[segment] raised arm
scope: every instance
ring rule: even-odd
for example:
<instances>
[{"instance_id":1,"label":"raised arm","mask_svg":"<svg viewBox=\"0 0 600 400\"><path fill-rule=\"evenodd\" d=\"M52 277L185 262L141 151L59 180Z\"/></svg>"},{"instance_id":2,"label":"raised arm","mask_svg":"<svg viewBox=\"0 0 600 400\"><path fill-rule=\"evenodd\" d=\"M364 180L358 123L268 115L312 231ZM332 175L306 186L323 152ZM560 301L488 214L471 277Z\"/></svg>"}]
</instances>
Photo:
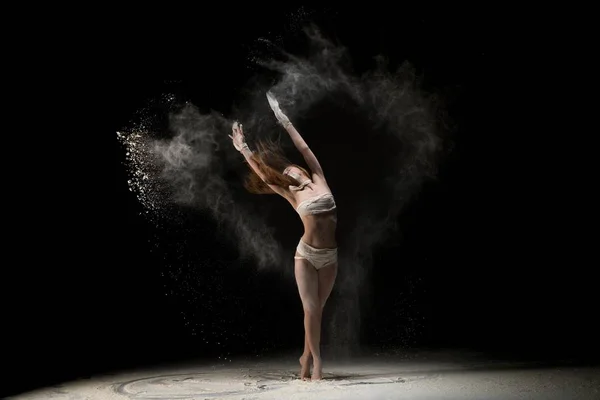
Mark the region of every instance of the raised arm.
<instances>
[{"instance_id":1,"label":"raised arm","mask_svg":"<svg viewBox=\"0 0 600 400\"><path fill-rule=\"evenodd\" d=\"M267 97L269 104L278 120L287 131L295 146L302 155L310 170L314 173L324 178L323 171L321 166L316 157L303 138L292 124L287 116L282 111L276 99L271 92L267 92Z\"/></svg>"},{"instance_id":2,"label":"raised arm","mask_svg":"<svg viewBox=\"0 0 600 400\"><path fill-rule=\"evenodd\" d=\"M252 157L252 152L249 148L245 140L243 132L242 124L238 124L237 122L234 122L232 129L233 136L229 135L232 140L234 146L244 157L254 172L276 193L286 198L289 196L286 191L278 186L269 184L266 180L266 178L260 169L256 162Z\"/></svg>"},{"instance_id":3,"label":"raised arm","mask_svg":"<svg viewBox=\"0 0 600 400\"><path fill-rule=\"evenodd\" d=\"M252 158L252 152L246 142L245 137L243 133L243 129L242 124L238 124L238 122L234 122L232 127L232 131L233 135L228 135L232 140L235 149L241 153L255 173L266 183L265 178L257 164Z\"/></svg>"}]
</instances>

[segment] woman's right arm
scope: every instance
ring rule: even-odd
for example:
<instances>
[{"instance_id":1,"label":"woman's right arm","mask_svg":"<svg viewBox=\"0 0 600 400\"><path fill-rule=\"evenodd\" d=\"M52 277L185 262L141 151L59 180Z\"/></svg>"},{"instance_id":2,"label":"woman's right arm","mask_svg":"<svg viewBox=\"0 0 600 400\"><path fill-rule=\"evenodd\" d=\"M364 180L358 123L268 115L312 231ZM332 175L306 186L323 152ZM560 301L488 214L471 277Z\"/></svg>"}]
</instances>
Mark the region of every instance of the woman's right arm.
<instances>
[{"instance_id":1,"label":"woman's right arm","mask_svg":"<svg viewBox=\"0 0 600 400\"><path fill-rule=\"evenodd\" d=\"M287 199L288 195L285 190L278 186L269 184L266 180L266 178L260 169L258 165L252 156L253 154L245 141L242 125L235 122L232 127L233 136L230 135L231 140L232 139L234 146L244 157L254 172L276 193L282 196Z\"/></svg>"}]
</instances>

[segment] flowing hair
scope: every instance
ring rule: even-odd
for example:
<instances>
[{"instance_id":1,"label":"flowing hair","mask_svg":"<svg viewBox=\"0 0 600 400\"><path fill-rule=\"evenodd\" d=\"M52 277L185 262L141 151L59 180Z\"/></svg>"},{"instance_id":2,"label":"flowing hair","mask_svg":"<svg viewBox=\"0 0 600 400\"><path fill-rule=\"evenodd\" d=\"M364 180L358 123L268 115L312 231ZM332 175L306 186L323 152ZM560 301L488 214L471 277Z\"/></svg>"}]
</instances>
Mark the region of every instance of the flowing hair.
<instances>
[{"instance_id":1,"label":"flowing hair","mask_svg":"<svg viewBox=\"0 0 600 400\"><path fill-rule=\"evenodd\" d=\"M296 185L299 183L289 176L282 173L288 166L294 166L303 171L306 175L311 177L307 170L297 165L290 162L284 155L281 146L271 141L258 141L256 145L256 149L251 156L252 160L256 163L258 169L265 178L265 181L248 165L250 170L244 184L245 188L251 193L258 194L276 194L268 185L278 186L288 191L290 185Z\"/></svg>"}]
</instances>

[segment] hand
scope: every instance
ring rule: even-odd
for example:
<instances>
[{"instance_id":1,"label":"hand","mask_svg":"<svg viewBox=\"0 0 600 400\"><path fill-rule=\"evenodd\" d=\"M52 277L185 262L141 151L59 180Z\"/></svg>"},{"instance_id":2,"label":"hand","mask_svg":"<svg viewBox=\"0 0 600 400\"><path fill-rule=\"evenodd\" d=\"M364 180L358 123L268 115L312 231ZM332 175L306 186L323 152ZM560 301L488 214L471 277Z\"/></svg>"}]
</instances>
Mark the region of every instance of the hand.
<instances>
[{"instance_id":1,"label":"hand","mask_svg":"<svg viewBox=\"0 0 600 400\"><path fill-rule=\"evenodd\" d=\"M245 139L243 132L242 124L238 124L237 121L233 123L232 130L233 135L228 135L232 140L234 146L236 150L240 152L248 148Z\"/></svg>"},{"instance_id":2,"label":"hand","mask_svg":"<svg viewBox=\"0 0 600 400\"><path fill-rule=\"evenodd\" d=\"M269 91L266 95L270 106L279 122L285 127L286 127L292 124L291 123L289 119L282 111L280 107L278 102L272 93Z\"/></svg>"}]
</instances>

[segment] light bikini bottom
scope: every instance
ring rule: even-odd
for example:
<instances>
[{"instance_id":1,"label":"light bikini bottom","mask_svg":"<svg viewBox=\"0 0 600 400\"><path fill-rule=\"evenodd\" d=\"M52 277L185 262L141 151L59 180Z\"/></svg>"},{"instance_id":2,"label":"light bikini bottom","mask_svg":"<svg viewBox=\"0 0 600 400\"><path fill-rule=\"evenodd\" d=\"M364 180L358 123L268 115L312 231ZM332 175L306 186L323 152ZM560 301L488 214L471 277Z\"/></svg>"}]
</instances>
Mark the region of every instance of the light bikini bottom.
<instances>
[{"instance_id":1,"label":"light bikini bottom","mask_svg":"<svg viewBox=\"0 0 600 400\"><path fill-rule=\"evenodd\" d=\"M298 259L305 259L311 263L314 267L317 270L337 262L337 248L327 248L321 249L313 247L300 240L296 250L299 255L298 255L293 258Z\"/></svg>"}]
</instances>

